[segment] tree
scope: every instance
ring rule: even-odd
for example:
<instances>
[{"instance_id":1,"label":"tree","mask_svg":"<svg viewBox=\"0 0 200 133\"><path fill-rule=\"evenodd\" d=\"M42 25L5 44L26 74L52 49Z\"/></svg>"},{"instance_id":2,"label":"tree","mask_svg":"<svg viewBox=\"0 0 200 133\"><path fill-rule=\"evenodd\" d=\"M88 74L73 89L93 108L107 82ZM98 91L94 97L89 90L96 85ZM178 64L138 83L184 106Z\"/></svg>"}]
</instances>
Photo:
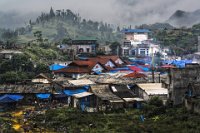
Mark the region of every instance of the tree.
<instances>
[{"instance_id":1,"label":"tree","mask_svg":"<svg viewBox=\"0 0 200 133\"><path fill-rule=\"evenodd\" d=\"M49 73L50 71L48 65L47 65L43 63L39 63L39 65L38 63L35 69L35 73L37 74L44 73Z\"/></svg>"},{"instance_id":2,"label":"tree","mask_svg":"<svg viewBox=\"0 0 200 133\"><path fill-rule=\"evenodd\" d=\"M51 6L50 13L49 14L51 18L55 17L55 14L52 7Z\"/></svg>"},{"instance_id":3,"label":"tree","mask_svg":"<svg viewBox=\"0 0 200 133\"><path fill-rule=\"evenodd\" d=\"M111 52L112 54L117 55L119 54L120 43L118 42L114 42L109 46L111 50Z\"/></svg>"},{"instance_id":4,"label":"tree","mask_svg":"<svg viewBox=\"0 0 200 133\"><path fill-rule=\"evenodd\" d=\"M27 55L23 54L18 54L20 55L13 56L13 58L11 60L12 65L13 69L13 70L20 71L24 71L29 72L33 71L33 64L30 60L30 59Z\"/></svg>"},{"instance_id":5,"label":"tree","mask_svg":"<svg viewBox=\"0 0 200 133\"><path fill-rule=\"evenodd\" d=\"M36 37L36 40L41 43L43 42L42 33L42 31L37 31L35 32L34 33L34 37Z\"/></svg>"},{"instance_id":6,"label":"tree","mask_svg":"<svg viewBox=\"0 0 200 133\"><path fill-rule=\"evenodd\" d=\"M120 27L118 25L117 30L117 32L120 32Z\"/></svg>"}]
</instances>

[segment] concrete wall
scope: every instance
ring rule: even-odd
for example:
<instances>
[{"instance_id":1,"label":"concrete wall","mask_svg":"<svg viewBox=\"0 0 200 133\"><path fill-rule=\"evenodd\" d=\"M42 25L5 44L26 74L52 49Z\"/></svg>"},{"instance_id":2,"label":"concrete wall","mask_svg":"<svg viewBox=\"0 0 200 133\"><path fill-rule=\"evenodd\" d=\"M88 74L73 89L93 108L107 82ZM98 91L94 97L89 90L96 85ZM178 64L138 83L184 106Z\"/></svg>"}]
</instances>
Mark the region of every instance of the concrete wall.
<instances>
[{"instance_id":1,"label":"concrete wall","mask_svg":"<svg viewBox=\"0 0 200 133\"><path fill-rule=\"evenodd\" d=\"M200 82L200 66L194 66L196 67L182 68L183 69L178 68L174 68L170 70L169 79L170 83L169 88L169 99L173 101L174 105L182 104L184 100L185 94L188 89L189 84L192 84Z\"/></svg>"},{"instance_id":2,"label":"concrete wall","mask_svg":"<svg viewBox=\"0 0 200 133\"><path fill-rule=\"evenodd\" d=\"M200 114L200 99L196 99L192 98L191 99L189 98L187 99L185 99L185 106L187 109L188 110L192 112Z\"/></svg>"}]
</instances>

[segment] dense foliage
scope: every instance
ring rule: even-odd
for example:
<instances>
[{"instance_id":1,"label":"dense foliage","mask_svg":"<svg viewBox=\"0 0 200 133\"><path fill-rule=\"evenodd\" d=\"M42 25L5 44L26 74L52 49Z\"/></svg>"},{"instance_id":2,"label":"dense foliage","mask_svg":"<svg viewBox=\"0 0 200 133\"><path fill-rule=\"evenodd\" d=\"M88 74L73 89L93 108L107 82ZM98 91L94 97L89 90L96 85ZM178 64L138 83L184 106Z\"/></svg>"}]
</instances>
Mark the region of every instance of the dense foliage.
<instances>
[{"instance_id":1,"label":"dense foliage","mask_svg":"<svg viewBox=\"0 0 200 133\"><path fill-rule=\"evenodd\" d=\"M167 29L162 30L158 30L154 31L154 35L153 35L160 43L162 47L169 47L171 51L171 54L176 55L180 55L180 56L185 54L189 54L193 53L197 51L197 47L198 41L197 39L200 34L200 24L196 25L195 24L192 28L188 28L172 29L167 30Z\"/></svg>"},{"instance_id":2,"label":"dense foliage","mask_svg":"<svg viewBox=\"0 0 200 133\"><path fill-rule=\"evenodd\" d=\"M33 78L33 76L34 76L40 73L49 73L49 70L48 65L47 65L43 63L38 62L35 64L34 64L31 60L30 56L29 56L25 54L20 54L12 57L12 59L8 60L1 60L0 63L0 83L14 83L21 82L25 80ZM35 65L35 67L33 66Z\"/></svg>"}]
</instances>

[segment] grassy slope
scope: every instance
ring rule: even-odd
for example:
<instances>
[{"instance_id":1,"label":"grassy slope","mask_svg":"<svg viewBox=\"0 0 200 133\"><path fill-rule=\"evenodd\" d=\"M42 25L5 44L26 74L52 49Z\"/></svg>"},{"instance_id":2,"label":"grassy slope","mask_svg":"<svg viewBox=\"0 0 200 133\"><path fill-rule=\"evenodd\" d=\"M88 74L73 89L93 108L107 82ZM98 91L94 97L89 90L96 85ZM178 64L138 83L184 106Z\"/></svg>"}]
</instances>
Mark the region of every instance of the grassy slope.
<instances>
[{"instance_id":1,"label":"grassy slope","mask_svg":"<svg viewBox=\"0 0 200 133\"><path fill-rule=\"evenodd\" d=\"M126 132L132 133L137 132L141 132L168 133L170 132L175 133L177 132L182 133L190 133L199 132L200 130L199 123L200 125L200 117L196 114L192 114L181 108L172 108L166 110L165 114L156 115L149 117L146 116L144 123L140 119L140 115L143 114L145 115L143 112L135 109L127 110L125 112L111 113L84 113L70 109L64 109L48 110L46 115L46 119L47 123L46 123L45 127L48 127L52 129L60 127L64 127L70 132L110 132L112 133L119 132L117 133ZM42 121L45 117L40 115L36 117L38 121ZM93 126L89 127L90 124L93 124Z\"/></svg>"}]
</instances>

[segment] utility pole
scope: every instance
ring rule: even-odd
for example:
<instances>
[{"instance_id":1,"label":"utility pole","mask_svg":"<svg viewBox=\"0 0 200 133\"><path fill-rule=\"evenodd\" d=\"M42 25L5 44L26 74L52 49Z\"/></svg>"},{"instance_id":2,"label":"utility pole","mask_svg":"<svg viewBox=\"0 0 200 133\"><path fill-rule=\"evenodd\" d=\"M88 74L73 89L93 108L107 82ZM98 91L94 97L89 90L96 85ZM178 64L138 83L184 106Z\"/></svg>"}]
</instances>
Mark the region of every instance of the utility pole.
<instances>
[{"instance_id":1,"label":"utility pole","mask_svg":"<svg viewBox=\"0 0 200 133\"><path fill-rule=\"evenodd\" d=\"M153 48L152 51L152 83L155 83L155 79L154 72L155 71L154 64L154 57Z\"/></svg>"}]
</instances>

